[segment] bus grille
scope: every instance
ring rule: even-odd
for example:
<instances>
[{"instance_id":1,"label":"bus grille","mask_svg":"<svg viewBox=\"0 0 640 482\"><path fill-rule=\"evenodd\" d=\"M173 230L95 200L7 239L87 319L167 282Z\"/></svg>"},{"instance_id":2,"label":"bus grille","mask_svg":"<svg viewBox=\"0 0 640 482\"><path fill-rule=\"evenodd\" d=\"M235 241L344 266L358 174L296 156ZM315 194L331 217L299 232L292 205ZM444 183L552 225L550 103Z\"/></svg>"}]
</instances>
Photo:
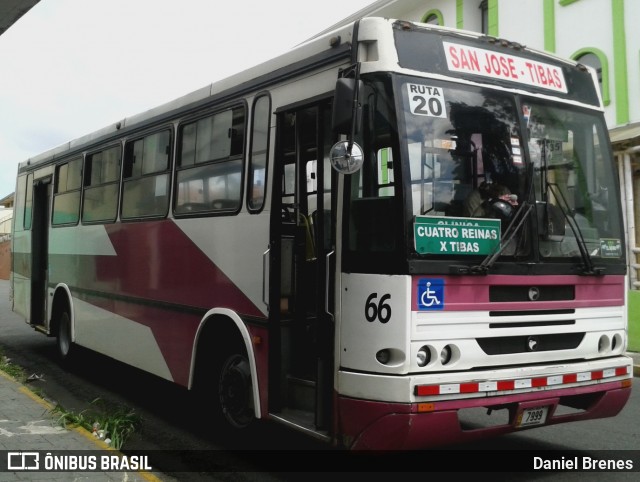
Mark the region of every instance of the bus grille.
<instances>
[{"instance_id":1,"label":"bus grille","mask_svg":"<svg viewBox=\"0 0 640 482\"><path fill-rule=\"evenodd\" d=\"M533 286L525 285L495 285L489 287L489 296L490 302L524 302L531 301L530 296L530 290ZM538 295L536 301L550 301L575 300L575 285L535 285Z\"/></svg>"},{"instance_id":2,"label":"bus grille","mask_svg":"<svg viewBox=\"0 0 640 482\"><path fill-rule=\"evenodd\" d=\"M529 336L530 335L518 336L482 338L475 339L483 351L488 355L499 355L520 353L576 349L586 335L583 333L567 333L565 334L553 334Z\"/></svg>"}]
</instances>

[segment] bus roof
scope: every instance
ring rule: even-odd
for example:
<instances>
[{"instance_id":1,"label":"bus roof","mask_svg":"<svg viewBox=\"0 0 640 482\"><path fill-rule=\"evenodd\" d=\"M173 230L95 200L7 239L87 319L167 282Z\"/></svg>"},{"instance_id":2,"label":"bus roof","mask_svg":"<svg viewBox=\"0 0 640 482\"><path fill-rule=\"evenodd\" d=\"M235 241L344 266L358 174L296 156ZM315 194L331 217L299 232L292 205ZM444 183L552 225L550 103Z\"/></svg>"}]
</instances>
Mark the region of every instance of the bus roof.
<instances>
[{"instance_id":1,"label":"bus roof","mask_svg":"<svg viewBox=\"0 0 640 482\"><path fill-rule=\"evenodd\" d=\"M287 79L307 70L350 58L353 27L352 23L320 37L305 42L278 56L250 68L204 86L175 99L142 112L125 117L102 128L64 143L19 163L19 172L28 166L32 168L67 156L72 152L79 151L83 148L121 134L123 130L134 130L138 126L146 125L149 121L161 121L163 117L169 117L194 108L212 103L221 103L246 93L257 92L276 82Z\"/></svg>"}]
</instances>

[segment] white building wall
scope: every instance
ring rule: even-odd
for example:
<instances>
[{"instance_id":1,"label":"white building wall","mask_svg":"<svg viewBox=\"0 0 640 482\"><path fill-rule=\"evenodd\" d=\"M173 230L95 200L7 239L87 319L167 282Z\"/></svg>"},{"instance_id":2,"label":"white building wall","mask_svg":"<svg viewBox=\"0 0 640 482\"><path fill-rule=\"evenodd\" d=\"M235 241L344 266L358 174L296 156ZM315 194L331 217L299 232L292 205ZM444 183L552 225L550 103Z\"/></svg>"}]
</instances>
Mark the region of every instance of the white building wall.
<instances>
[{"instance_id":1,"label":"white building wall","mask_svg":"<svg viewBox=\"0 0 640 482\"><path fill-rule=\"evenodd\" d=\"M556 27L556 54L562 57L571 58L578 50L595 48L603 52L608 60L608 67L609 85L611 97L611 103L605 106L605 115L608 126L612 128L616 126L615 85L615 66L613 37L612 33L613 23L611 2L607 0L581 0L563 7L558 2L555 7Z\"/></svg>"},{"instance_id":2,"label":"white building wall","mask_svg":"<svg viewBox=\"0 0 640 482\"><path fill-rule=\"evenodd\" d=\"M499 6L498 15L499 37L520 43L528 47L532 47L538 49L543 49L544 45L544 14L542 2L535 0L520 1L502 1Z\"/></svg>"},{"instance_id":3,"label":"white building wall","mask_svg":"<svg viewBox=\"0 0 640 482\"><path fill-rule=\"evenodd\" d=\"M481 1L468 1L468 0L463 3L463 29L477 32L481 31L482 26L481 17L481 12L479 6ZM457 27L456 23L455 22L446 26Z\"/></svg>"},{"instance_id":4,"label":"white building wall","mask_svg":"<svg viewBox=\"0 0 640 482\"><path fill-rule=\"evenodd\" d=\"M638 21L640 18L640 1L636 0L625 0L625 17L624 17L626 36L627 66L629 98L630 122L640 122L640 26Z\"/></svg>"}]
</instances>

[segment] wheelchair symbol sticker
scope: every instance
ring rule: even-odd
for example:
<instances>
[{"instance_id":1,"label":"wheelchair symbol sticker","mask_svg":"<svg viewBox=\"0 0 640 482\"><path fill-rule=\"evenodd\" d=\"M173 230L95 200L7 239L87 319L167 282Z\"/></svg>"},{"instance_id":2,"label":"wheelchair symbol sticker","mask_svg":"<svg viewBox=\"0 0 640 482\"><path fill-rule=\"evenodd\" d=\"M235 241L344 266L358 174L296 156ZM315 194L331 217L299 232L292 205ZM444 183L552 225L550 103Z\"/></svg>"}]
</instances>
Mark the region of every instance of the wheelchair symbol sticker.
<instances>
[{"instance_id":1,"label":"wheelchair symbol sticker","mask_svg":"<svg viewBox=\"0 0 640 482\"><path fill-rule=\"evenodd\" d=\"M422 279L418 281L417 300L417 306L418 310L443 310L445 305L444 294L444 281L441 279Z\"/></svg>"}]
</instances>

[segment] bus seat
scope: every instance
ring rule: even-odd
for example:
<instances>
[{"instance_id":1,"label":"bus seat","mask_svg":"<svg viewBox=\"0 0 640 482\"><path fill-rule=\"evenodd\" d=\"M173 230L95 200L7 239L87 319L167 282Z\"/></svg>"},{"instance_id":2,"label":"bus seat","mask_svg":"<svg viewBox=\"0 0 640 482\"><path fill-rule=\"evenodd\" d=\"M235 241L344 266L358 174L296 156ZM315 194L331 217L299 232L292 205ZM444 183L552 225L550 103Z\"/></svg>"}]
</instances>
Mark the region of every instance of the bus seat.
<instances>
[{"instance_id":1,"label":"bus seat","mask_svg":"<svg viewBox=\"0 0 640 482\"><path fill-rule=\"evenodd\" d=\"M316 254L314 237L312 234L312 222L311 218L304 215L305 214L299 213L300 221L300 226L304 232L305 254L305 259L308 261L312 261L316 259Z\"/></svg>"},{"instance_id":2,"label":"bus seat","mask_svg":"<svg viewBox=\"0 0 640 482\"><path fill-rule=\"evenodd\" d=\"M237 209L239 201L235 199L216 199L211 202L211 208L215 210L228 209Z\"/></svg>"}]
</instances>

